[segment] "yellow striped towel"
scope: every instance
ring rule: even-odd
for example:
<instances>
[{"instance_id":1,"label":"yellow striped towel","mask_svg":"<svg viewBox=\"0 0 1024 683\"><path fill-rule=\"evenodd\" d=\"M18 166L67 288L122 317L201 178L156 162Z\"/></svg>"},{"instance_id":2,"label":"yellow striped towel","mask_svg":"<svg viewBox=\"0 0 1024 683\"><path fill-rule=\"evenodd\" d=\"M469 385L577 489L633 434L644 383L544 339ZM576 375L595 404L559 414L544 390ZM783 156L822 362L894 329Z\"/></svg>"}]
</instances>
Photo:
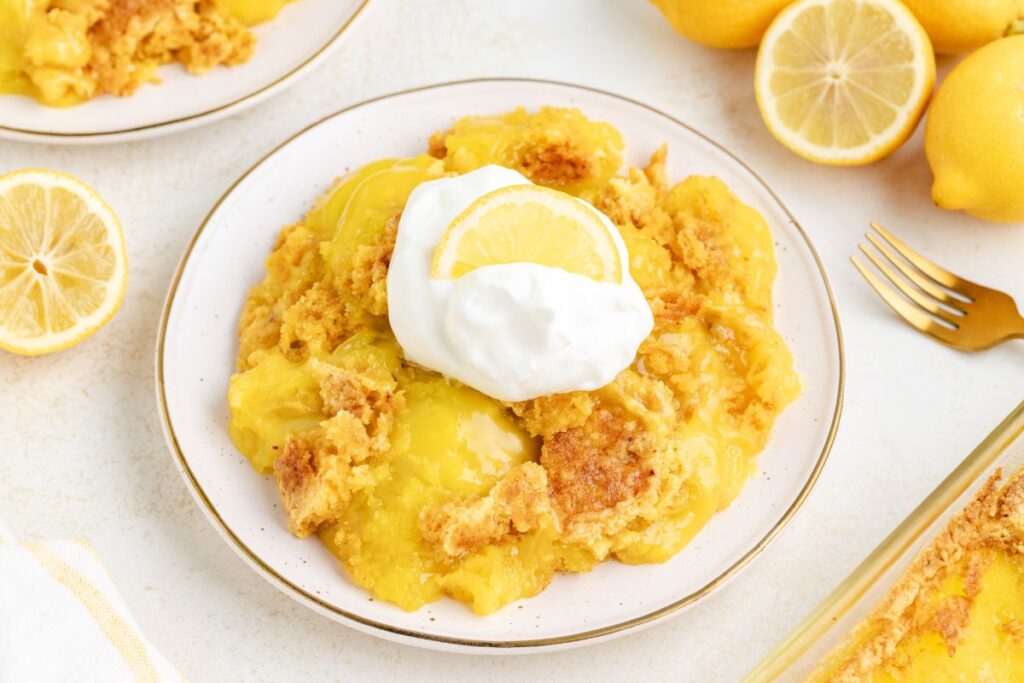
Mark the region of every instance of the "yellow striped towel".
<instances>
[{"instance_id":1,"label":"yellow striped towel","mask_svg":"<svg viewBox=\"0 0 1024 683\"><path fill-rule=\"evenodd\" d=\"M89 545L78 541L33 541L17 543L0 521L0 681L18 683L22 681L143 682L149 683L180 682L182 678L142 635L102 563Z\"/></svg>"}]
</instances>

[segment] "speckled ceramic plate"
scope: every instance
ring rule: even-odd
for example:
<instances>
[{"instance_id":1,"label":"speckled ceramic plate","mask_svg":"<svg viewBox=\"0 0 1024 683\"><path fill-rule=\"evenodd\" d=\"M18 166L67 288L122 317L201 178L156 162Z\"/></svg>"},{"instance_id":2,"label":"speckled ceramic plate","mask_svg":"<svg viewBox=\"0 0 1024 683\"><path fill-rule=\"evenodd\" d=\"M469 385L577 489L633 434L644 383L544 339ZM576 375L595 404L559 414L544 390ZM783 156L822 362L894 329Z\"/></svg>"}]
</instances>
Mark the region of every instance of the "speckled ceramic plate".
<instances>
[{"instance_id":1,"label":"speckled ceramic plate","mask_svg":"<svg viewBox=\"0 0 1024 683\"><path fill-rule=\"evenodd\" d=\"M195 127L218 120L243 110L294 83L324 59L362 12L370 0L302 0L290 4L273 20L254 28L258 41L255 53L247 63L229 68L218 68L202 77L191 76L179 65L167 65L160 70L161 86L143 86L128 98L102 96L71 108L47 108L28 96L0 95L0 138L67 145L120 142L158 136Z\"/></svg>"},{"instance_id":2,"label":"speckled ceramic plate","mask_svg":"<svg viewBox=\"0 0 1024 683\"><path fill-rule=\"evenodd\" d=\"M727 150L664 113L615 95L564 84L522 80L483 80L432 86L372 100L333 114L289 139L241 177L211 212L186 252L167 299L157 349L157 387L170 451L201 508L233 549L260 574L291 597L336 621L400 642L441 649L480 652L536 651L596 642L683 612L741 570L771 541L808 495L825 461L839 420L843 383L842 343L836 312L825 273L806 235L765 183ZM486 617L475 616L461 604L445 598L412 614L376 600L350 582L336 561L317 540L296 540L287 530L273 481L256 475L228 438L226 394L237 348L236 321L248 288L264 276L263 262L282 226L300 219L335 177L370 160L423 152L428 135L466 114L486 114L542 105L578 107L590 117L611 122L624 133L629 163L642 164L660 143L669 143L669 175L676 180L694 173L717 175L768 220L776 239L779 273L776 288L776 324L790 345L805 383L802 396L784 412L760 461L762 473L751 480L731 507L716 516L689 546L665 564L636 566L607 562L585 575L559 575L543 593Z\"/></svg>"}]
</instances>

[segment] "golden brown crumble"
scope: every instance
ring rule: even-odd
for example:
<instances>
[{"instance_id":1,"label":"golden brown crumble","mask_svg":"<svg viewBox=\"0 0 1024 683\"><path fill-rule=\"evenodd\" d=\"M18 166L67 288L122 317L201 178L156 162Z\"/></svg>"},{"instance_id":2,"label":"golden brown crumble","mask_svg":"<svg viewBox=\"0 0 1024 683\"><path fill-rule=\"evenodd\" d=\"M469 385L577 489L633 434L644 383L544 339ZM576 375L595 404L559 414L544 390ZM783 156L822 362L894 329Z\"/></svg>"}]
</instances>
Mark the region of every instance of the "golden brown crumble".
<instances>
[{"instance_id":1,"label":"golden brown crumble","mask_svg":"<svg viewBox=\"0 0 1024 683\"><path fill-rule=\"evenodd\" d=\"M249 359L254 351L270 348L278 344L281 338L281 327L284 314L323 278L323 268L319 253L319 240L303 225L297 224L284 229L278 237L271 253L266 262L267 272L275 275L266 278L250 290L239 322L240 346L238 357L238 370L243 371L250 367Z\"/></svg>"},{"instance_id":2,"label":"golden brown crumble","mask_svg":"<svg viewBox=\"0 0 1024 683\"><path fill-rule=\"evenodd\" d=\"M349 292L369 314L377 316L386 316L388 312L387 303L386 281L388 269L396 241L398 225L401 217L400 213L389 219L379 239L373 245L361 245L356 248L349 267L343 269L337 286L340 290Z\"/></svg>"},{"instance_id":3,"label":"golden brown crumble","mask_svg":"<svg viewBox=\"0 0 1024 683\"><path fill-rule=\"evenodd\" d=\"M524 149L520 157L520 164L525 174L535 183L552 186L561 186L577 183L593 174L595 161L585 151L578 148L572 140L562 139L555 134L542 140L538 140Z\"/></svg>"},{"instance_id":4,"label":"golden brown crumble","mask_svg":"<svg viewBox=\"0 0 1024 683\"><path fill-rule=\"evenodd\" d=\"M656 327L669 327L674 326L686 319L695 315L701 310L704 302L704 297L700 295L681 292L676 290L668 290L652 296L649 301L655 319Z\"/></svg>"},{"instance_id":5,"label":"golden brown crumble","mask_svg":"<svg viewBox=\"0 0 1024 683\"><path fill-rule=\"evenodd\" d=\"M948 524L914 560L903 576L874 610L848 637L848 642L821 665L811 680L827 683L858 683L869 679L874 672L891 668L897 670L904 669L912 663L905 653L897 650L902 641L922 631L934 632L942 639L950 656L955 654L970 625L971 609L982 587L982 576L993 560L995 552L1002 552L1011 557L1020 557L1022 537L1018 524L1024 509L1024 470L1020 470L1000 489L1001 471L997 472L986 481L966 507L951 519ZM927 607L928 596L935 593L950 576L961 576L963 581L963 594L947 595L937 599L933 606ZM1018 639L1022 630L1019 621L1008 620L996 627Z\"/></svg>"},{"instance_id":6,"label":"golden brown crumble","mask_svg":"<svg viewBox=\"0 0 1024 683\"><path fill-rule=\"evenodd\" d=\"M551 514L546 470L535 463L529 462L512 468L485 497L448 502L422 511L420 527L424 540L452 558L479 550L487 545L498 542L512 534L524 534L534 530Z\"/></svg>"},{"instance_id":7,"label":"golden brown crumble","mask_svg":"<svg viewBox=\"0 0 1024 683\"><path fill-rule=\"evenodd\" d=\"M605 409L597 409L582 426L557 433L543 443L541 465L547 470L552 502L564 527L571 526L575 518L580 515L613 508L620 503L635 496L647 487L654 473L650 459L653 444L650 435L640 430L636 422L626 420Z\"/></svg>"},{"instance_id":8,"label":"golden brown crumble","mask_svg":"<svg viewBox=\"0 0 1024 683\"><path fill-rule=\"evenodd\" d=\"M159 82L157 67L172 62L180 62L190 73L203 74L218 65L234 65L247 61L253 53L256 38L241 22L221 11L214 0L47 0L42 21L33 25L26 39L26 72L45 102L58 103L68 96L87 98L102 94L129 95L146 82Z\"/></svg>"},{"instance_id":9,"label":"golden brown crumble","mask_svg":"<svg viewBox=\"0 0 1024 683\"><path fill-rule=\"evenodd\" d=\"M600 392L575 392L541 397L508 406L530 434L544 439L540 464L547 472L550 502L561 526L587 536L622 527L653 504L639 493L648 491L658 463L651 457L660 431L666 431L680 419L688 419L706 391L698 384L701 373L690 367L705 362L690 353L689 344L677 334L654 335L643 343L639 354L639 373L627 370ZM386 316L386 278L400 214L393 217L373 244L359 246L332 282L308 262L320 243L307 229L296 226L284 232L269 260L289 277L269 278L254 289L243 316L243 350L263 348L274 335L284 356L297 361L310 357L310 350L329 352L369 315ZM731 324L715 324L716 312L698 289L699 281L714 282L728 274L728 259L715 239L717 221L726 220L721 207L708 206L699 211L669 213L656 203L667 186L664 149L659 149L644 172L635 170L626 178L613 179L593 201L622 225L631 225L677 262L682 242L698 276L681 284L647 292L658 329L674 329L691 318L701 327L733 335ZM489 534L502 527L492 516L472 517L496 509L494 499L482 498L424 512L424 524L433 539L445 538L448 549L466 547L471 539L482 538L481 525L486 521ZM740 418L758 427L775 408L768 393L755 403L740 382L731 394L728 387L715 387ZM552 161L567 149L542 145L527 157ZM444 155L444 132L431 137L431 153ZM365 395L366 387L347 387L338 396ZM353 382L358 373L333 375L329 381ZM346 407L341 412L357 414Z\"/></svg>"},{"instance_id":10,"label":"golden brown crumble","mask_svg":"<svg viewBox=\"0 0 1024 683\"><path fill-rule=\"evenodd\" d=\"M428 154L433 157L439 159L444 159L447 153L445 139L448 131L437 131L428 138Z\"/></svg>"},{"instance_id":11,"label":"golden brown crumble","mask_svg":"<svg viewBox=\"0 0 1024 683\"><path fill-rule=\"evenodd\" d=\"M334 349L352 333L351 323L345 313L344 301L329 281L322 281L314 284L291 306L280 315L278 346L285 357L295 362L307 359L312 351L328 351Z\"/></svg>"},{"instance_id":12,"label":"golden brown crumble","mask_svg":"<svg viewBox=\"0 0 1024 683\"><path fill-rule=\"evenodd\" d=\"M369 440L369 448L377 452L386 452L390 447L389 438L395 415L403 406L404 400L393 377L380 378L380 368L366 368L350 369L324 363L316 363L315 370L318 379L325 412L330 418L344 412L357 419L363 427Z\"/></svg>"},{"instance_id":13,"label":"golden brown crumble","mask_svg":"<svg viewBox=\"0 0 1024 683\"><path fill-rule=\"evenodd\" d=\"M274 461L274 470L291 529L297 536L304 537L316 531L321 525L334 523L353 492L358 488L349 477L354 473L358 476L362 474L356 467L363 464L374 454L386 452L390 447L389 437L396 412L402 408L404 398L398 393L395 379L379 368L366 373L315 361L314 367L327 420L309 434L289 437L280 456Z\"/></svg>"},{"instance_id":14,"label":"golden brown crumble","mask_svg":"<svg viewBox=\"0 0 1024 683\"><path fill-rule=\"evenodd\" d=\"M328 530L355 580L370 585L362 516L389 498L416 500L412 567L426 584L443 574L445 591L455 595L477 580L476 572L499 556L529 577L527 595L541 589L551 577L545 571L584 571L609 556L636 562L654 561L651 548L664 548L670 557L685 528L678 512L694 504L694 467L720 468L720 451L750 451L749 458L764 445L772 416L799 387L787 348L772 328L768 309L750 311L771 298L770 234L719 181L696 177L669 188L664 147L655 152L646 168L617 177L622 139L575 114L543 109L537 113L483 118L431 136L428 150L440 173L454 175L494 162L519 170L536 182L581 196L609 215L619 227L630 253L630 270L651 305L657 328L641 347L634 362L605 387L506 404L500 420L511 420L534 440L515 432L530 450L515 457L526 458L539 446L539 459L487 474L488 482L453 501L428 474L407 481L390 469L397 463L406 468L408 442L430 432L416 392L429 372L405 361L388 328L386 279L399 222L398 206L374 207L371 226L356 238L342 240L311 213L310 229L295 225L283 234L268 261L268 277L253 289L242 318L239 369L245 371L269 352L301 366L288 370L308 394L311 373L320 392L301 407L317 426L289 439L273 466L293 531L299 535ZM684 426L698 408L711 412L710 423L696 428L708 449L688 448ZM715 490L701 492L700 510L729 502ZM766 270L764 290L744 284L752 271ZM442 475L471 483L475 470L447 470ZM750 243L760 249L756 268L747 268ZM525 564L521 551L543 559L544 567ZM724 298L743 314L730 320ZM768 387L760 374L767 366L775 372Z\"/></svg>"},{"instance_id":15,"label":"golden brown crumble","mask_svg":"<svg viewBox=\"0 0 1024 683\"><path fill-rule=\"evenodd\" d=\"M340 444L347 444L348 448L357 449L362 445L354 441L360 435L361 425L350 415L341 413L330 420L329 426L325 425L308 434L289 436L279 457L274 461L273 469L288 517L289 528L296 536L304 538L315 532L320 525L335 521L337 512L345 507L350 496L350 489L347 483L352 459L351 453L339 451ZM343 434L347 440L338 442L325 438L325 431L329 428L334 435Z\"/></svg>"},{"instance_id":16,"label":"golden brown crumble","mask_svg":"<svg viewBox=\"0 0 1024 683\"><path fill-rule=\"evenodd\" d=\"M596 402L595 396L587 392L577 391L566 393L543 396L527 401L510 404L513 413L523 420L524 427L533 436L548 438L559 432L582 426L594 409Z\"/></svg>"}]
</instances>

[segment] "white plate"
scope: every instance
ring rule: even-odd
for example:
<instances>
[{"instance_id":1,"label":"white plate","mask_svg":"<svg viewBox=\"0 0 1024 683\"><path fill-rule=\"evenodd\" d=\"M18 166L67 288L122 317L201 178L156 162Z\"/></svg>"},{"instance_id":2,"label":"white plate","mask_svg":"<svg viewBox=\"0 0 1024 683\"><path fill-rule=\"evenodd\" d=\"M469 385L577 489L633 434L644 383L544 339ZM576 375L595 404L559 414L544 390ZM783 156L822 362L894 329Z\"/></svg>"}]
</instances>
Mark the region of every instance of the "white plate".
<instances>
[{"instance_id":1,"label":"white plate","mask_svg":"<svg viewBox=\"0 0 1024 683\"><path fill-rule=\"evenodd\" d=\"M171 452L202 509L238 554L284 593L337 621L397 641L440 649L485 652L536 651L595 641L652 623L697 601L745 566L776 534L802 503L823 466L838 424L843 389L843 343L826 275L807 237L769 188L750 170L721 147L667 115L618 96L570 85L526 80L481 80L434 86L380 98L338 112L289 139L244 175L217 204L189 246L167 298L157 349L157 390ZM485 617L475 616L460 603L445 599L411 614L376 600L350 582L333 557L317 540L299 540L288 533L273 481L256 475L227 437L227 390L237 348L236 324L247 289L264 276L263 263L281 227L300 219L335 177L374 159L424 152L428 135L464 115L502 112L521 105L532 109L544 105L578 107L591 118L609 121L625 134L628 163L642 164L659 144L668 142L670 176L677 180L694 173L717 175L767 219L775 235L780 272L776 287L777 325L792 348L805 385L801 397L785 411L761 460L762 474L752 479L735 502L716 516L686 549L664 564L636 566L607 562L586 575L560 575L538 596Z\"/></svg>"},{"instance_id":2,"label":"white plate","mask_svg":"<svg viewBox=\"0 0 1024 683\"><path fill-rule=\"evenodd\" d=\"M275 19L253 28L258 40L254 54L247 63L229 68L220 67L201 77L190 75L178 64L167 65L159 71L163 84L143 86L130 97L101 96L71 108L45 107L29 97L17 95L0 95L0 138L62 144L92 144L148 138L196 127L231 115L249 107L292 84L324 59L370 0L302 0L287 5Z\"/></svg>"}]
</instances>

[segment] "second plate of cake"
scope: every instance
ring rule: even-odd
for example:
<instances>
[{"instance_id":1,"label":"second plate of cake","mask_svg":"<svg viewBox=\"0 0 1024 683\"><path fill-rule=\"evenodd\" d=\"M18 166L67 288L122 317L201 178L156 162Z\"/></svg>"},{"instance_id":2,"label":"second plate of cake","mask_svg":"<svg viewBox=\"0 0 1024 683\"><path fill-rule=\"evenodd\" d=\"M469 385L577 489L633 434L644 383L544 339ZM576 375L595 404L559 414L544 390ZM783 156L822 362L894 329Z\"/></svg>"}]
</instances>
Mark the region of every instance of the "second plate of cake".
<instances>
[{"instance_id":1,"label":"second plate of cake","mask_svg":"<svg viewBox=\"0 0 1024 683\"><path fill-rule=\"evenodd\" d=\"M370 0L281 0L198 2L191 0L106 7L101 3L77 3L72 16L62 10L49 11L49 0L0 0L0 137L26 141L66 144L95 144L140 139L192 128L236 113L287 87L324 60L361 14ZM68 22L73 28L60 28L60 22Z\"/></svg>"},{"instance_id":2,"label":"second plate of cake","mask_svg":"<svg viewBox=\"0 0 1024 683\"><path fill-rule=\"evenodd\" d=\"M532 651L594 642L647 625L696 603L745 567L796 512L822 469L838 425L843 389L842 341L828 280L805 233L765 183L725 149L661 112L621 97L565 84L511 79L450 83L384 97L337 112L291 138L244 175L210 213L186 253L167 300L158 349L157 384L169 446L196 500L235 551L286 594L336 620L403 643L479 652Z\"/></svg>"}]
</instances>

